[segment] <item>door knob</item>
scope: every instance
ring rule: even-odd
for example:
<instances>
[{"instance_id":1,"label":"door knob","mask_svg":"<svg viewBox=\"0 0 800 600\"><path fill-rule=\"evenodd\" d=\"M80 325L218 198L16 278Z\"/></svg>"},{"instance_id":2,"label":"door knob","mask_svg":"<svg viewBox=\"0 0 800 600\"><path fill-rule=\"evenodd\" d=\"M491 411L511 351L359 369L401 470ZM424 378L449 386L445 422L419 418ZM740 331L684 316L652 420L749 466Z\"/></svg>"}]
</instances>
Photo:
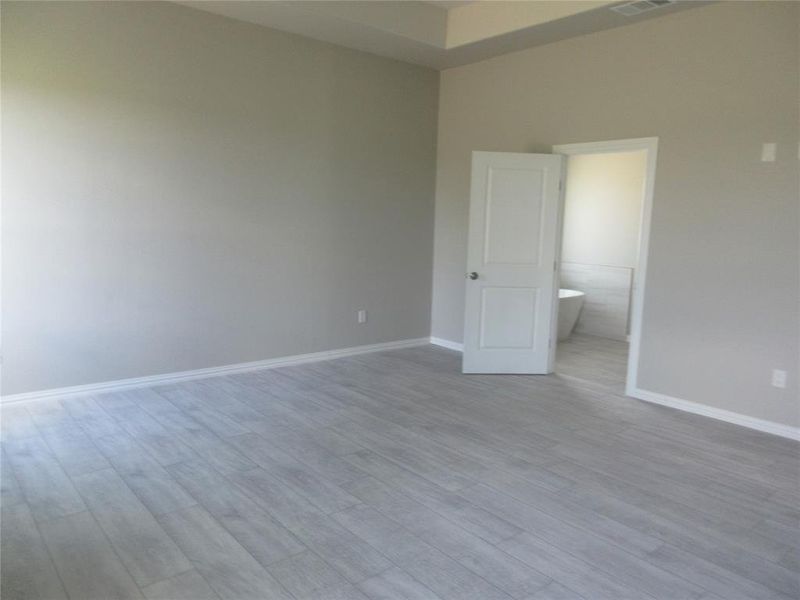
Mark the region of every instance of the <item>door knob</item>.
<instances>
[{"instance_id":1,"label":"door knob","mask_svg":"<svg viewBox=\"0 0 800 600\"><path fill-rule=\"evenodd\" d=\"M470 280L474 280L478 279L479 276L477 272L470 272L467 276Z\"/></svg>"}]
</instances>

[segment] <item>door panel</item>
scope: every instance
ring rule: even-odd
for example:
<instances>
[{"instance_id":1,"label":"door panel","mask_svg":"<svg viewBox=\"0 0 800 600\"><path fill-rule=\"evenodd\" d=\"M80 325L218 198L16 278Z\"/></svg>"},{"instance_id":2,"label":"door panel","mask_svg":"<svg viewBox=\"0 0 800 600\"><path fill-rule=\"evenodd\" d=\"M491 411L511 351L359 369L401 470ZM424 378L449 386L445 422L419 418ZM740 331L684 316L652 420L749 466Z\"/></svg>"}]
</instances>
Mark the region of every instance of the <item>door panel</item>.
<instances>
[{"instance_id":1,"label":"door panel","mask_svg":"<svg viewBox=\"0 0 800 600\"><path fill-rule=\"evenodd\" d=\"M531 264L539 261L540 252L537 235L528 235L532 229L539 233L542 220L543 173L537 171L489 167L487 184L486 229L484 259L484 264ZM520 189L530 190L528 194L524 195L519 194Z\"/></svg>"},{"instance_id":2,"label":"door panel","mask_svg":"<svg viewBox=\"0 0 800 600\"><path fill-rule=\"evenodd\" d=\"M482 292L480 349L533 349L535 337L535 322L534 318L537 289L529 288L483 287Z\"/></svg>"},{"instance_id":3,"label":"door panel","mask_svg":"<svg viewBox=\"0 0 800 600\"><path fill-rule=\"evenodd\" d=\"M555 155L473 152L473 161L467 272L478 274L476 279L467 278L463 371L467 373L546 373L552 371L551 335L554 331L557 306L557 248L560 237L562 157Z\"/></svg>"}]
</instances>

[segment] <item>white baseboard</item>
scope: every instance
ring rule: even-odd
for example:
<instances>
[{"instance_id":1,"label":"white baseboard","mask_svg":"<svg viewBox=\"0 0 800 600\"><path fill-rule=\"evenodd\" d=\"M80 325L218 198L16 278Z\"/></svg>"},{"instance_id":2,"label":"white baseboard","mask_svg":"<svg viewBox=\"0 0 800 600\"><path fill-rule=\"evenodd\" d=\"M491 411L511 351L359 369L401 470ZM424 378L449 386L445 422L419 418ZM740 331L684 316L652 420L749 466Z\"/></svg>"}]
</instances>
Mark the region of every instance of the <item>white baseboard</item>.
<instances>
[{"instance_id":1,"label":"white baseboard","mask_svg":"<svg viewBox=\"0 0 800 600\"><path fill-rule=\"evenodd\" d=\"M191 380L301 364L382 351L422 346L430 343L429 338L417 338L310 353L201 369L82 385L36 391L2 396L0 400L1 404L48 399L57 399L90 394L181 382Z\"/></svg>"},{"instance_id":2,"label":"white baseboard","mask_svg":"<svg viewBox=\"0 0 800 600\"><path fill-rule=\"evenodd\" d=\"M641 400L712 418L786 438L800 441L800 428L769 421L698 403L680 399L658 393L636 388L628 391L628 395Z\"/></svg>"},{"instance_id":3,"label":"white baseboard","mask_svg":"<svg viewBox=\"0 0 800 600\"><path fill-rule=\"evenodd\" d=\"M720 420L782 437L800 441L800 428L785 425L725 410L694 402L684 400L638 388L626 389L627 395L637 399ZM463 352L463 344L432 336L429 343L457 351Z\"/></svg>"},{"instance_id":4,"label":"white baseboard","mask_svg":"<svg viewBox=\"0 0 800 600\"><path fill-rule=\"evenodd\" d=\"M1 404L49 399L57 399L76 396L173 383L216 376L262 370L383 351L421 346L429 343L463 353L463 344L436 337L403 340L324 351L208 368L90 384L43 390L2 396L0 400ZM793 427L701 404L638 388L628 389L628 395L637 399L720 420L782 437L800 441L800 427Z\"/></svg>"},{"instance_id":5,"label":"white baseboard","mask_svg":"<svg viewBox=\"0 0 800 600\"><path fill-rule=\"evenodd\" d=\"M439 346L460 352L463 352L463 344L455 342L441 338L435 337L431 337L429 341L431 344Z\"/></svg>"},{"instance_id":6,"label":"white baseboard","mask_svg":"<svg viewBox=\"0 0 800 600\"><path fill-rule=\"evenodd\" d=\"M637 399L720 420L782 437L800 441L800 428L785 425L698 403L684 400L638 388L626 390L627 395ZM432 336L429 343L453 350L463 352L463 344Z\"/></svg>"}]
</instances>

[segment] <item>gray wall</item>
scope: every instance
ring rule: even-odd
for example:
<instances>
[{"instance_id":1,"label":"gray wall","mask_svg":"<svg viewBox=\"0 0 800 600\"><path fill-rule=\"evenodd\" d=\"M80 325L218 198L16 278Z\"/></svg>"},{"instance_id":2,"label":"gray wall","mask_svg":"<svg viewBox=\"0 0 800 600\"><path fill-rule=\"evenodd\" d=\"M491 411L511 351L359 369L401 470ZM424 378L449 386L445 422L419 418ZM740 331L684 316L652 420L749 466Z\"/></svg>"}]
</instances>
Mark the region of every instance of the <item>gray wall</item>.
<instances>
[{"instance_id":1,"label":"gray wall","mask_svg":"<svg viewBox=\"0 0 800 600\"><path fill-rule=\"evenodd\" d=\"M640 388L789 425L800 425L798 401L798 117L798 2L727 2L515 53L441 73L432 336L458 341L462 339L470 157L471 151L548 152L553 144L653 136L660 137L639 379ZM769 386L772 367L789 370L789 389L781 390ZM760 163L761 143L778 142L778 162Z\"/></svg>"},{"instance_id":2,"label":"gray wall","mask_svg":"<svg viewBox=\"0 0 800 600\"><path fill-rule=\"evenodd\" d=\"M57 2L2 2L3 297L3 393L7 394L206 367L429 335L436 117L438 73L167 3ZM369 310L369 323L356 325L356 310Z\"/></svg>"}]
</instances>

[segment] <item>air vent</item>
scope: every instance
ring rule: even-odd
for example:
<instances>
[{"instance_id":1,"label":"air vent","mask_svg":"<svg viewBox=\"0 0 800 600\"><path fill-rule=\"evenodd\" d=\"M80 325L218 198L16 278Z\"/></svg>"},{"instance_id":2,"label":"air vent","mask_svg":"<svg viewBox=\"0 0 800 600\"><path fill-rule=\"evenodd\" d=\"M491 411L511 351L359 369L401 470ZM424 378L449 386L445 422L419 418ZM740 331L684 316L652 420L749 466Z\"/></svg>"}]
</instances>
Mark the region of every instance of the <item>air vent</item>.
<instances>
[{"instance_id":1,"label":"air vent","mask_svg":"<svg viewBox=\"0 0 800 600\"><path fill-rule=\"evenodd\" d=\"M677 0L638 0L636 1L612 7L611 10L628 17L634 16L642 13L669 5L674 4Z\"/></svg>"}]
</instances>

